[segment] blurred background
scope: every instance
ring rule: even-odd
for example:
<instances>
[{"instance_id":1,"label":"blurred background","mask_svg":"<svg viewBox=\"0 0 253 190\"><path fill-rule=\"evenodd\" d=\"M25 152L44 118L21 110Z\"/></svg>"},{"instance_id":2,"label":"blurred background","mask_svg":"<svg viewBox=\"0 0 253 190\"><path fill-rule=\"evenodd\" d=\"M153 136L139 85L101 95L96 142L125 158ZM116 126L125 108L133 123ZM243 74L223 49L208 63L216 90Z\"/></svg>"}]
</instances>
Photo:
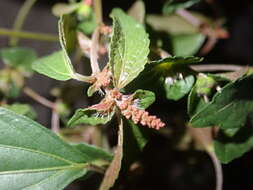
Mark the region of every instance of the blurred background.
<instances>
[{"instance_id":1,"label":"blurred background","mask_svg":"<svg viewBox=\"0 0 253 190\"><path fill-rule=\"evenodd\" d=\"M142 156L142 160L145 164L144 171L144 175L138 175L130 184L126 185L128 190L161 190L169 189L176 190L203 190L214 190L215 178L212 164L209 158L204 152L194 151L181 151L175 150L170 146L170 142L161 136L154 136L153 143L148 144ZM205 57L205 63L218 64L229 64L252 65L253 55L253 1L249 0L234 1L232 0L214 0L220 14L226 18L226 27L230 35L229 39L220 40L216 45ZM253 151L247 153L242 157L233 161L227 165L223 165L224 173L224 190L239 190L237 189L249 190L253 190L253 182L251 172L253 168ZM29 14L24 25L23 29L27 31L57 34L57 18L52 15L51 8L54 3L65 1L47 0L38 0ZM15 17L24 0L0 0L0 27L8 28L12 28ZM52 99L49 93L50 89L59 83L41 75L35 74L33 78L28 79L28 85L37 92L45 97ZM34 48L40 56L46 55L60 48L59 43L20 39L19 45L22 46ZM50 125L51 114L50 110L29 99L25 96L21 96L18 101L25 102L29 101L38 113L38 121L42 124L46 126ZM107 0L103 2L104 17L106 21L110 22L108 15L113 7L120 7L126 11L132 4L134 0ZM146 11L149 13L160 13L162 5L164 4L164 0L146 0ZM89 181L81 182L86 189L96 189L97 185L96 180L102 176L98 176ZM205 4L201 4L192 8L207 14L211 14L211 8ZM8 38L0 35L0 48L8 47ZM79 182L69 186L68 189L72 190L85 189L80 187ZM78 103L84 106L88 103L85 100ZM0 69L4 66L0 60ZM196 163L195 157L199 157Z\"/></svg>"}]
</instances>

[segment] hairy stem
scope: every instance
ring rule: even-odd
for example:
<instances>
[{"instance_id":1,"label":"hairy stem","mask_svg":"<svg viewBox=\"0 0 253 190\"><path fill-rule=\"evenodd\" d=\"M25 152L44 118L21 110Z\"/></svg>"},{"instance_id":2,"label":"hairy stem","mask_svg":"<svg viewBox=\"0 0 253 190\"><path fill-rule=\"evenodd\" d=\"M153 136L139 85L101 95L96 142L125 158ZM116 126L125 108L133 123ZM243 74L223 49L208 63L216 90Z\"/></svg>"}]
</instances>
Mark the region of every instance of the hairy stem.
<instances>
[{"instance_id":1,"label":"hairy stem","mask_svg":"<svg viewBox=\"0 0 253 190\"><path fill-rule=\"evenodd\" d=\"M38 40L44 41L55 42L59 41L58 36L56 35L51 34L37 33L22 31L16 31L4 28L0 28L0 36L4 36L15 37L27 39Z\"/></svg>"},{"instance_id":2,"label":"hairy stem","mask_svg":"<svg viewBox=\"0 0 253 190\"><path fill-rule=\"evenodd\" d=\"M17 32L19 32L21 29L27 16L30 11L32 7L35 3L38 0L26 0L23 5L19 11L17 15L13 26L13 30ZM12 46L16 46L18 42L18 37L13 36L10 38L9 45Z\"/></svg>"},{"instance_id":3,"label":"hairy stem","mask_svg":"<svg viewBox=\"0 0 253 190\"><path fill-rule=\"evenodd\" d=\"M30 88L29 87L25 87L23 90L23 91L26 95L30 97L41 104L53 110L54 110L55 106L56 105L52 102L41 96L34 91Z\"/></svg>"},{"instance_id":4,"label":"hairy stem","mask_svg":"<svg viewBox=\"0 0 253 190\"><path fill-rule=\"evenodd\" d=\"M51 130L56 133L59 133L60 129L60 122L59 115L56 111L55 109L52 109L51 125Z\"/></svg>"},{"instance_id":5,"label":"hairy stem","mask_svg":"<svg viewBox=\"0 0 253 190\"><path fill-rule=\"evenodd\" d=\"M201 21L196 17L193 15L188 11L184 9L180 9L176 11L177 14L186 20L186 21L194 26L199 28L201 26L202 22L203 21Z\"/></svg>"},{"instance_id":6,"label":"hairy stem","mask_svg":"<svg viewBox=\"0 0 253 190\"><path fill-rule=\"evenodd\" d=\"M100 31L99 27L97 27L92 36L91 43L90 57L91 63L92 72L93 74L96 73L100 72L100 70L98 62L98 57L99 43L99 39Z\"/></svg>"}]
</instances>

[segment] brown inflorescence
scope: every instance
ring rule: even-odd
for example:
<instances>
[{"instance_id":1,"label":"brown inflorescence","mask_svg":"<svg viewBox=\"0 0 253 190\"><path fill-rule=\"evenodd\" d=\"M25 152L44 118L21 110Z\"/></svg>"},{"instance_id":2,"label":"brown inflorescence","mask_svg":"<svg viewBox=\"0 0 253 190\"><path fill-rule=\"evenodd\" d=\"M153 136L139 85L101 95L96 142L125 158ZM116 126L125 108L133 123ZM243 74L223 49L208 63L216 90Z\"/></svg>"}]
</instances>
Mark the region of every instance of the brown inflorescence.
<instances>
[{"instance_id":1,"label":"brown inflorescence","mask_svg":"<svg viewBox=\"0 0 253 190\"><path fill-rule=\"evenodd\" d=\"M146 111L138 108L134 105L129 102L133 102L127 99L120 102L117 104L121 111L124 116L128 119L132 119L135 124L141 123L139 124L148 126L150 128L159 129L165 126L165 122L164 124L160 119L155 116L149 115L150 114Z\"/></svg>"}]
</instances>

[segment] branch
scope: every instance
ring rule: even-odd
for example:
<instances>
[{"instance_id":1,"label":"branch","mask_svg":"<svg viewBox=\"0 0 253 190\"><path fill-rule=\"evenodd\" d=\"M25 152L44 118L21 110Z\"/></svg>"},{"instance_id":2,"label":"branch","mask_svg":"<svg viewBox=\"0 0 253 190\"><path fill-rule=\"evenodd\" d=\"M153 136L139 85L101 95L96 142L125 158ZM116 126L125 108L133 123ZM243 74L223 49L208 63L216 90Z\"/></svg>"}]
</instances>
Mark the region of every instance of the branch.
<instances>
[{"instance_id":1,"label":"branch","mask_svg":"<svg viewBox=\"0 0 253 190\"><path fill-rule=\"evenodd\" d=\"M207 65L191 65L190 67L196 71L200 72L204 72L206 71L210 72L217 71L238 71L246 67L238 65L219 64L209 64Z\"/></svg>"},{"instance_id":2,"label":"branch","mask_svg":"<svg viewBox=\"0 0 253 190\"><path fill-rule=\"evenodd\" d=\"M94 74L100 72L100 70L98 62L98 58L99 44L100 27L97 27L92 36L91 43L90 57L91 63L92 73Z\"/></svg>"},{"instance_id":3,"label":"branch","mask_svg":"<svg viewBox=\"0 0 253 190\"><path fill-rule=\"evenodd\" d=\"M56 133L59 133L60 129L60 122L59 115L56 111L55 109L52 109L51 125L51 130Z\"/></svg>"},{"instance_id":4,"label":"branch","mask_svg":"<svg viewBox=\"0 0 253 190\"><path fill-rule=\"evenodd\" d=\"M19 11L17 15L14 23L13 28L14 31L19 32L21 29L28 14L32 7L35 3L38 0L26 0L23 5ZM16 46L18 42L18 37L13 36L10 38L9 45L12 46Z\"/></svg>"},{"instance_id":5,"label":"branch","mask_svg":"<svg viewBox=\"0 0 253 190\"><path fill-rule=\"evenodd\" d=\"M103 24L102 11L102 1L100 0L94 0L94 4L95 12L96 22L98 26L102 25Z\"/></svg>"},{"instance_id":6,"label":"branch","mask_svg":"<svg viewBox=\"0 0 253 190\"><path fill-rule=\"evenodd\" d=\"M23 90L24 94L25 94L33 99L39 103L53 110L54 110L55 106L56 105L52 102L41 96L34 91L30 88L29 87L25 87Z\"/></svg>"},{"instance_id":7,"label":"branch","mask_svg":"<svg viewBox=\"0 0 253 190\"><path fill-rule=\"evenodd\" d=\"M27 39L37 40L53 42L57 42L59 41L58 36L50 34L38 33L29 32L23 31L16 31L4 28L0 28L0 37L1 35L4 36L15 37Z\"/></svg>"}]
</instances>

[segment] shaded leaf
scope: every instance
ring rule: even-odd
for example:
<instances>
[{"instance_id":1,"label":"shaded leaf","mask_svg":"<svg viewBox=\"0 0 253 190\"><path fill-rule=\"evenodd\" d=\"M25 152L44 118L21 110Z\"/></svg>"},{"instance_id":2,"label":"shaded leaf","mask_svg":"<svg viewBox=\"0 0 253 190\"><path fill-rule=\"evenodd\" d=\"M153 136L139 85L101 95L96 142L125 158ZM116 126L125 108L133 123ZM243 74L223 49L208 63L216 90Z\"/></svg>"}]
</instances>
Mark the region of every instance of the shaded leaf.
<instances>
[{"instance_id":1,"label":"shaded leaf","mask_svg":"<svg viewBox=\"0 0 253 190\"><path fill-rule=\"evenodd\" d=\"M142 25L138 23L131 17L127 15L120 9L113 9L111 16L113 19L113 33L110 45L110 65L112 69L114 80L113 78L115 87L119 88L123 88L135 78L137 77L139 73L143 70L145 65L147 62L147 56L149 52L149 41L148 36L145 31Z\"/></svg>"},{"instance_id":2,"label":"shaded leaf","mask_svg":"<svg viewBox=\"0 0 253 190\"><path fill-rule=\"evenodd\" d=\"M231 136L230 136L226 134L228 129L223 130L225 129L220 130L217 138L214 143L215 151L218 158L221 162L225 164L230 162L235 159L240 157L241 156L245 153L252 149L253 145L253 128L250 126L245 126L235 131L236 133Z\"/></svg>"},{"instance_id":3,"label":"shaded leaf","mask_svg":"<svg viewBox=\"0 0 253 190\"><path fill-rule=\"evenodd\" d=\"M36 53L33 49L27 48L16 47L14 48L5 48L0 50L0 55L4 63L7 65L15 68L22 72L32 72L32 63L37 57Z\"/></svg>"},{"instance_id":4,"label":"shaded leaf","mask_svg":"<svg viewBox=\"0 0 253 190\"><path fill-rule=\"evenodd\" d=\"M109 113L105 113L99 112L94 109L91 109L87 108L85 109L78 109L69 121L68 124L68 126L72 127L81 124L94 125L105 124L111 120L114 114L114 112Z\"/></svg>"},{"instance_id":5,"label":"shaded leaf","mask_svg":"<svg viewBox=\"0 0 253 190\"><path fill-rule=\"evenodd\" d=\"M253 75L249 75L251 76L244 77L234 82L230 83L220 90L222 92L217 92L210 103L209 103L202 109L196 114L192 117L190 121L193 127L197 127L218 126L224 129L235 128L239 128L245 125L246 120L248 119L252 122L252 115L253 109L252 111L253 103L252 105L253 92L249 90L251 87L253 80Z\"/></svg>"},{"instance_id":6,"label":"shaded leaf","mask_svg":"<svg viewBox=\"0 0 253 190\"><path fill-rule=\"evenodd\" d=\"M37 115L35 111L29 104L25 104L15 103L16 104L7 105L3 105L3 107L8 109L20 115L23 115L32 119L34 119L38 116Z\"/></svg>"},{"instance_id":7,"label":"shaded leaf","mask_svg":"<svg viewBox=\"0 0 253 190\"><path fill-rule=\"evenodd\" d=\"M99 190L109 190L114 184L119 175L119 174L121 167L121 163L123 156L123 141L124 137L123 132L123 122L121 118L120 120L118 132L118 142L117 147L115 151L114 157L112 161L105 174L101 184L99 188Z\"/></svg>"},{"instance_id":8,"label":"shaded leaf","mask_svg":"<svg viewBox=\"0 0 253 190\"><path fill-rule=\"evenodd\" d=\"M171 1L167 1L164 5L162 10L163 14L164 14L168 15L173 13L177 11L179 9L185 9L190 7L199 2L201 1L199 0L188 0L177 2L179 1L169 0Z\"/></svg>"},{"instance_id":9,"label":"shaded leaf","mask_svg":"<svg viewBox=\"0 0 253 190\"><path fill-rule=\"evenodd\" d=\"M191 89L194 84L195 80L194 76L193 75L189 75L187 76L186 76L181 79L173 79L172 77L168 77L166 78L164 83L164 87L166 94L166 98L169 99L174 100L176 101L180 99L190 92Z\"/></svg>"},{"instance_id":10,"label":"shaded leaf","mask_svg":"<svg viewBox=\"0 0 253 190\"><path fill-rule=\"evenodd\" d=\"M73 78L74 73L73 70L71 63L67 62L65 58L64 51L59 51L47 56L43 57L37 60L33 63L33 69L39 73L47 76L54 79L64 81Z\"/></svg>"},{"instance_id":11,"label":"shaded leaf","mask_svg":"<svg viewBox=\"0 0 253 190\"><path fill-rule=\"evenodd\" d=\"M196 54L199 50L203 44L205 40L205 36L203 34L199 33L194 33L196 34L188 34L172 35L171 38L172 54L178 56L187 56Z\"/></svg>"},{"instance_id":12,"label":"shaded leaf","mask_svg":"<svg viewBox=\"0 0 253 190\"><path fill-rule=\"evenodd\" d=\"M96 21L95 15L94 12L92 12L89 17L83 18L81 22L78 24L77 29L83 33L87 35L88 35L92 34L97 26Z\"/></svg>"},{"instance_id":13,"label":"shaded leaf","mask_svg":"<svg viewBox=\"0 0 253 190\"><path fill-rule=\"evenodd\" d=\"M0 189L4 190L15 189L35 189L33 190L42 189L62 189L74 180L86 174L87 170L85 168L89 162L93 161L88 152L81 151L62 141L59 137L49 130L43 127L39 124L23 116L18 115L15 113L4 108L0 108L0 128L1 132L0 139L0 151L2 156L0 158L1 163L0 168L0 181L1 179Z\"/></svg>"}]
</instances>

